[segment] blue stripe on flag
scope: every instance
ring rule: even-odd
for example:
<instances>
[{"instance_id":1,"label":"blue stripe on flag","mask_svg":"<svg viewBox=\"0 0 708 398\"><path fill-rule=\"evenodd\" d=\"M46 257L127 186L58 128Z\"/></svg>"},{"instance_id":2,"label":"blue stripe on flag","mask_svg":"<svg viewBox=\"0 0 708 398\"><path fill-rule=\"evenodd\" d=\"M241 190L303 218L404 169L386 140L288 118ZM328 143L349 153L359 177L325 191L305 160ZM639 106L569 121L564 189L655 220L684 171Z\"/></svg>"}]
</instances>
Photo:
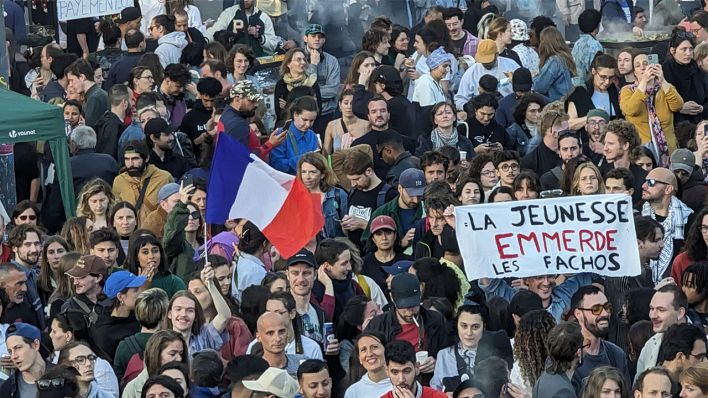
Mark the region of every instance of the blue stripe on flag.
<instances>
[{"instance_id":1,"label":"blue stripe on flag","mask_svg":"<svg viewBox=\"0 0 708 398\"><path fill-rule=\"evenodd\" d=\"M244 146L226 134L219 134L212 162L209 181L207 189L206 220L208 224L223 224L229 217L229 213L237 195L247 167L253 160L250 156L250 151Z\"/></svg>"}]
</instances>

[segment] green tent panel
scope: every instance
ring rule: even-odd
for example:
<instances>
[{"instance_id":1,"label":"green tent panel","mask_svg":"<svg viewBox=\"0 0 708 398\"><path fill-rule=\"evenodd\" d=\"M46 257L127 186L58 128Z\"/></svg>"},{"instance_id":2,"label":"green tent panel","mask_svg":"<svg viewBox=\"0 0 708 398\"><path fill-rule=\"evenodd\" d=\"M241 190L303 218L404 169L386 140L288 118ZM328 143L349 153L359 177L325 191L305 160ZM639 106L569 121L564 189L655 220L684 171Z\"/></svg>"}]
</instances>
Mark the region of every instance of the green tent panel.
<instances>
[{"instance_id":1,"label":"green tent panel","mask_svg":"<svg viewBox=\"0 0 708 398\"><path fill-rule=\"evenodd\" d=\"M67 219L74 216L75 204L75 195L73 191L73 186L63 114L63 110L57 106L44 103L0 87L0 144L13 144L21 142L42 141L48 142L52 153L59 182L65 212Z\"/></svg>"}]
</instances>

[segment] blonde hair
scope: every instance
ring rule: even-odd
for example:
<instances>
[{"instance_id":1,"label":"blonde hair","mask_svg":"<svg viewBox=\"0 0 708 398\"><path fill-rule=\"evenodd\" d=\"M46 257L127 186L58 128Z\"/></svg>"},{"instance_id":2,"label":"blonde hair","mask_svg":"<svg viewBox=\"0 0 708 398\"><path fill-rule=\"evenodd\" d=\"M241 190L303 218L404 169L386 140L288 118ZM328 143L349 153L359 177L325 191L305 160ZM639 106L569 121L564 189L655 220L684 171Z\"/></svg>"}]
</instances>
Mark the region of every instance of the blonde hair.
<instances>
[{"instance_id":1,"label":"blonde hair","mask_svg":"<svg viewBox=\"0 0 708 398\"><path fill-rule=\"evenodd\" d=\"M77 252L68 252L60 259L59 266L58 279L55 281L57 286L47 301L50 304L59 299L67 300L74 295L72 285L73 285L66 274L70 269L74 267L77 262L80 258L82 254Z\"/></svg>"},{"instance_id":2,"label":"blonde hair","mask_svg":"<svg viewBox=\"0 0 708 398\"><path fill-rule=\"evenodd\" d=\"M589 162L585 162L580 164L575 170L571 187L570 195L582 195L579 190L580 178L581 173L584 169L589 168L593 171L598 181L598 190L594 194L601 194L605 193L605 185L600 170L593 163Z\"/></svg>"},{"instance_id":3,"label":"blonde hair","mask_svg":"<svg viewBox=\"0 0 708 398\"><path fill-rule=\"evenodd\" d=\"M685 383L693 385L699 388L704 396L708 393L708 362L701 362L683 370L680 375L679 379L682 384Z\"/></svg>"},{"instance_id":4,"label":"blonde hair","mask_svg":"<svg viewBox=\"0 0 708 398\"><path fill-rule=\"evenodd\" d=\"M561 58L566 68L570 71L572 76L577 76L577 71L576 66L572 56L571 52L562 35L558 29L552 26L548 26L541 31L538 49L540 62L539 63L539 68L542 68L551 56L557 56Z\"/></svg>"},{"instance_id":5,"label":"blonde hair","mask_svg":"<svg viewBox=\"0 0 708 398\"><path fill-rule=\"evenodd\" d=\"M694 60L698 63L700 64L707 56L708 58L708 43L702 42L696 46L693 51L694 55Z\"/></svg>"},{"instance_id":6,"label":"blonde hair","mask_svg":"<svg viewBox=\"0 0 708 398\"><path fill-rule=\"evenodd\" d=\"M303 163L307 163L315 167L321 172L322 176L320 183L320 188L323 193L328 191L331 188L337 186L338 180L332 169L328 166L326 158L321 154L316 152L306 153L303 157L300 158L297 167L297 178L302 180L301 173Z\"/></svg>"},{"instance_id":7,"label":"blonde hair","mask_svg":"<svg viewBox=\"0 0 708 398\"><path fill-rule=\"evenodd\" d=\"M508 29L510 29L510 22L506 18L502 17L495 18L489 25L488 29L486 34L488 39L495 40L504 32Z\"/></svg>"},{"instance_id":8,"label":"blonde hair","mask_svg":"<svg viewBox=\"0 0 708 398\"><path fill-rule=\"evenodd\" d=\"M95 222L95 215L91 210L89 204L89 199L93 196L103 192L107 196L108 202L105 215L106 215L106 219L109 225L111 224L111 220L109 218L112 208L115 205L116 201L111 188L102 178L95 178L85 183L78 196L77 216L85 217Z\"/></svg>"}]
</instances>

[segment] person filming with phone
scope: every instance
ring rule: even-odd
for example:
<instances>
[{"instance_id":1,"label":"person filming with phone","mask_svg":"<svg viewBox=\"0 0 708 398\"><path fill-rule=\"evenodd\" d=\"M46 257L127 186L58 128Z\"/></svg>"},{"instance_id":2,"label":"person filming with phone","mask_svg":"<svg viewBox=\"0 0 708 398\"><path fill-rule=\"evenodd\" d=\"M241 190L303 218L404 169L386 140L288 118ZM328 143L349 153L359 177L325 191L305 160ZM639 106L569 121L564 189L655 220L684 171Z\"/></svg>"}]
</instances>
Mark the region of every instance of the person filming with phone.
<instances>
[{"instance_id":1,"label":"person filming with phone","mask_svg":"<svg viewBox=\"0 0 708 398\"><path fill-rule=\"evenodd\" d=\"M673 33L669 42L669 54L662 66L665 80L674 86L679 94L684 99L684 104L679 112L675 115L677 123L686 120L697 123L708 117L708 84L705 73L693 58L693 51L697 41L694 34L678 30Z\"/></svg>"},{"instance_id":2,"label":"person filming with phone","mask_svg":"<svg viewBox=\"0 0 708 398\"><path fill-rule=\"evenodd\" d=\"M635 83L623 87L620 93L620 107L627 121L634 125L640 137L642 144L652 143L652 150L657 156L659 165L664 167L668 166L670 153L678 146L674 130L674 112L679 112L685 103L674 86L665 80L662 67L657 63L650 63L648 54L634 54L632 61L636 79Z\"/></svg>"}]
</instances>

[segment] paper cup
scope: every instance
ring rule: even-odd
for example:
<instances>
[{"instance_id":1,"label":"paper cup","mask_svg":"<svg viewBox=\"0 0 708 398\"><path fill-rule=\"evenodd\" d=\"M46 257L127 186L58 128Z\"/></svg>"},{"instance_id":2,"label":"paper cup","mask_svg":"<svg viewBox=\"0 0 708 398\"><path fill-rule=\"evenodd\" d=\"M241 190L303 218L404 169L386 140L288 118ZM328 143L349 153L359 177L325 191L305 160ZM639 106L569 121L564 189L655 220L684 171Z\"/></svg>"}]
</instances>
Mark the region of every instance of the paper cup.
<instances>
[{"instance_id":1,"label":"paper cup","mask_svg":"<svg viewBox=\"0 0 708 398\"><path fill-rule=\"evenodd\" d=\"M467 156L467 152L465 151L460 151L459 154L460 152L460 157L461 161L466 161Z\"/></svg>"},{"instance_id":2,"label":"paper cup","mask_svg":"<svg viewBox=\"0 0 708 398\"><path fill-rule=\"evenodd\" d=\"M425 362L428 357L428 351L420 351L416 353L416 360L418 364L423 364L421 363Z\"/></svg>"}]
</instances>

